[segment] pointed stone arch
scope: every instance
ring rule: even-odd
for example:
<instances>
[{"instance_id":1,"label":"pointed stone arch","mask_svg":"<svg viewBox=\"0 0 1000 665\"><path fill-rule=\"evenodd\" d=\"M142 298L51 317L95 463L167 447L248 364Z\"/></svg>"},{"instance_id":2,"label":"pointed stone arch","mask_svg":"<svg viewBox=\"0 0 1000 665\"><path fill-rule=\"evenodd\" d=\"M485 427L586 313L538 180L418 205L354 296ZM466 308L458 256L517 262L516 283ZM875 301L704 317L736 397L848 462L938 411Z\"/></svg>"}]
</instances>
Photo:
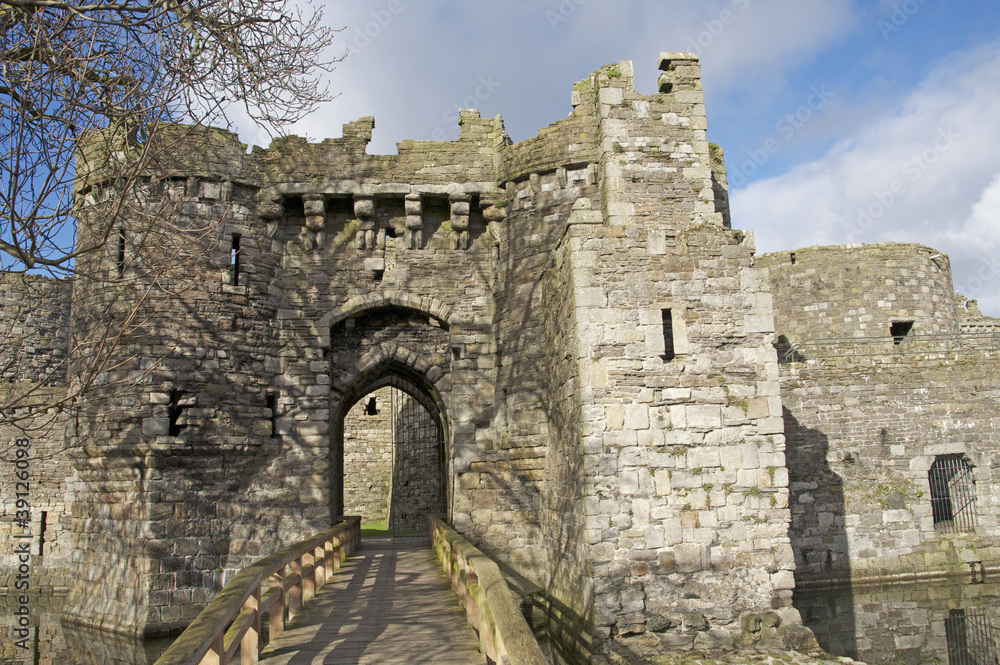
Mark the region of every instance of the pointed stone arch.
<instances>
[{"instance_id":1,"label":"pointed stone arch","mask_svg":"<svg viewBox=\"0 0 1000 665\"><path fill-rule=\"evenodd\" d=\"M347 319L356 317L367 311L388 307L398 307L420 311L437 320L445 326L457 325L457 317L449 306L436 298L419 296L403 291L387 289L350 298L341 306L323 316L316 325L320 332L327 330Z\"/></svg>"},{"instance_id":2,"label":"pointed stone arch","mask_svg":"<svg viewBox=\"0 0 1000 665\"><path fill-rule=\"evenodd\" d=\"M343 377L346 389L332 391L331 407L334 418L330 451L330 508L333 515L344 514L345 461L345 418L352 407L366 396L384 387L392 387L408 395L428 413L437 426L437 452L434 460L425 460L439 476L440 510L451 505L447 447L448 422L442 397L436 385L417 367L422 364L414 361L415 354L397 348L372 355L351 374ZM395 503L398 490L394 485L391 489L391 503ZM443 373L431 371L434 376L440 375L439 384L444 377ZM394 483L398 472L394 467L393 474Z\"/></svg>"},{"instance_id":3,"label":"pointed stone arch","mask_svg":"<svg viewBox=\"0 0 1000 665\"><path fill-rule=\"evenodd\" d=\"M331 385L334 401L338 400L339 392L341 401L351 389L366 377L378 375L384 368L395 368L418 377L432 387L439 401L441 395L450 390L450 379L445 368L435 364L427 357L396 343L387 343L379 346L362 356L356 364L340 375L331 377Z\"/></svg>"}]
</instances>

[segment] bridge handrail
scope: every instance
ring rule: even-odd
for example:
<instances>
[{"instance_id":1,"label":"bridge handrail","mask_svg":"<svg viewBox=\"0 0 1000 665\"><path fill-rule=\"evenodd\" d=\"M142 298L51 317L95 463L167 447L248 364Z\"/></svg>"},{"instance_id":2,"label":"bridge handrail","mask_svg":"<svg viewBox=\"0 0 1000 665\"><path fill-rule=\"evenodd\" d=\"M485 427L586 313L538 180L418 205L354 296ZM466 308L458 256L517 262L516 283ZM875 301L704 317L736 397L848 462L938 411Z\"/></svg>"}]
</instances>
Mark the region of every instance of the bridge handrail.
<instances>
[{"instance_id":1,"label":"bridge handrail","mask_svg":"<svg viewBox=\"0 0 1000 665\"><path fill-rule=\"evenodd\" d=\"M481 651L499 665L545 665L547 661L497 565L439 518L432 516L430 522L432 543L440 563L451 580L452 588L459 597L466 610L468 622L479 632Z\"/></svg>"},{"instance_id":2,"label":"bridge handrail","mask_svg":"<svg viewBox=\"0 0 1000 665\"><path fill-rule=\"evenodd\" d=\"M261 615L267 611L269 615L269 640L284 630L286 619L290 620L315 593L341 566L360 541L360 517L344 517L342 523L262 559L239 572L158 659L154 665L227 665L239 647L241 663L257 663L262 646ZM267 582L270 589L262 596L262 587Z\"/></svg>"}]
</instances>

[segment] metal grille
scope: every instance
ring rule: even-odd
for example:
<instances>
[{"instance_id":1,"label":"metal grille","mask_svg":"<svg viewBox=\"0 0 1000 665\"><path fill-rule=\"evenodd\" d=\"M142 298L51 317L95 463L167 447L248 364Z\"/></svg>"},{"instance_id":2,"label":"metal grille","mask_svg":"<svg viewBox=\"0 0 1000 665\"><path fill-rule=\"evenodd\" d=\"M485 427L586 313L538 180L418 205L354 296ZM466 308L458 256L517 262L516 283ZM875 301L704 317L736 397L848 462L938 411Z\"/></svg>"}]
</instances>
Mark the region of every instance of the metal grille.
<instances>
[{"instance_id":1,"label":"metal grille","mask_svg":"<svg viewBox=\"0 0 1000 665\"><path fill-rule=\"evenodd\" d=\"M929 472L929 481L934 529L945 531L973 531L976 526L975 486L972 468L960 455L945 455L936 458Z\"/></svg>"},{"instance_id":2,"label":"metal grille","mask_svg":"<svg viewBox=\"0 0 1000 665\"><path fill-rule=\"evenodd\" d=\"M392 395L392 406L393 438L392 483L389 519L389 527L393 534L411 532L425 534L428 515L442 512L444 507L443 480L438 427L431 414L413 396L394 388Z\"/></svg>"},{"instance_id":3,"label":"metal grille","mask_svg":"<svg viewBox=\"0 0 1000 665\"><path fill-rule=\"evenodd\" d=\"M945 623L949 665L998 665L998 658L991 622L987 614L981 610L973 610L953 609Z\"/></svg>"}]
</instances>

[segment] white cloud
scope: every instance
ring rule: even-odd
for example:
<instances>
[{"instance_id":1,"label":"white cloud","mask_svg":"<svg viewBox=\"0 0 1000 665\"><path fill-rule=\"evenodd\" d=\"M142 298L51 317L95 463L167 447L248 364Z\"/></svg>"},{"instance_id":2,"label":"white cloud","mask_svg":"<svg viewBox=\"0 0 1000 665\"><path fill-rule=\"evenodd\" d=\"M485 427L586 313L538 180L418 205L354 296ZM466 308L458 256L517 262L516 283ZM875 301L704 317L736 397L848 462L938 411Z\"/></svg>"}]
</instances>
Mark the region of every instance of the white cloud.
<instances>
[{"instance_id":1,"label":"white cloud","mask_svg":"<svg viewBox=\"0 0 1000 665\"><path fill-rule=\"evenodd\" d=\"M984 280L977 273L1000 254L1000 194L996 176L1000 171L1000 122L1000 44L995 43L968 53L952 54L886 116L874 118L815 162L797 167L780 176L753 183L732 195L734 225L756 230L760 252L818 244L897 241L924 243L951 255L957 289L979 299L984 310L1000 315L1000 271Z\"/></svg>"},{"instance_id":2,"label":"white cloud","mask_svg":"<svg viewBox=\"0 0 1000 665\"><path fill-rule=\"evenodd\" d=\"M448 111L476 94L480 76L502 84L477 104L484 115L503 114L511 135L519 141L569 114L571 85L603 65L625 60L634 60L639 91L652 93L657 79L656 60L659 51L686 51L696 47L703 60L704 79L715 91L729 86L780 87L784 73L846 35L854 21L850 0L689 0L665 3L660 0L546 0L458 3L441 0L355 0L328 3L325 16L331 25L345 26L336 54L348 46L352 52L329 79L339 98L291 130L317 139L340 136L341 125L363 115L375 115L377 124L371 152L394 153L394 143L404 139L428 139L436 133L453 140L459 129ZM250 126L238 123L245 141L267 140Z\"/></svg>"}]
</instances>

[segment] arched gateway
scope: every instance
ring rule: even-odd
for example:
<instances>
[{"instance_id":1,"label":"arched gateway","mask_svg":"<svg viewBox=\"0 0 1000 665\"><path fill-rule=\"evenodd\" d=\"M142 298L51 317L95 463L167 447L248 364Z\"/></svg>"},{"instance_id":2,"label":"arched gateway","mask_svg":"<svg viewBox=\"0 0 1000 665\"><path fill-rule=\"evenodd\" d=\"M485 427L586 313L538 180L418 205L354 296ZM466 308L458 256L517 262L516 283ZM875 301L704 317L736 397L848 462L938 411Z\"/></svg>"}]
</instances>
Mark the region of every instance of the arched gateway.
<instances>
[{"instance_id":1,"label":"arched gateway","mask_svg":"<svg viewBox=\"0 0 1000 665\"><path fill-rule=\"evenodd\" d=\"M341 399L331 434L330 463L331 515L361 515L365 523L387 525L392 532L424 532L430 514L445 514L447 497L445 439L446 420L439 401L433 394L433 388L410 368L395 361L385 361L365 373Z\"/></svg>"},{"instance_id":2,"label":"arched gateway","mask_svg":"<svg viewBox=\"0 0 1000 665\"><path fill-rule=\"evenodd\" d=\"M743 613L790 607L794 578L774 328L766 275L753 267L751 235L730 230L724 170L708 139L696 57L669 52L660 57L659 95L637 94L630 62L605 67L573 86L571 114L529 140L512 145L501 120L463 109L456 142L402 141L395 156L367 153L375 121L369 117L344 125L343 137L317 143L286 136L252 152L221 129L164 127L168 157L150 166L150 187L124 209L171 211L154 242L135 219L108 230L87 209L118 191L99 166L77 174L81 237L124 238L125 270L115 252L81 254L71 311L73 341L116 338L87 313L95 304L135 302L138 314L112 357L97 364L108 369L82 398L65 430L72 452L65 534L70 618L132 633L170 632L188 622L176 599L204 605L232 572L285 544L318 532L354 505L406 528L439 506L459 533L543 589L553 615L551 638L561 651L627 649L644 658L660 644L710 644ZM362 431L388 404L388 463L378 472ZM152 280L142 270L154 251L170 257L170 270ZM125 147L95 141L93 155L118 155ZM384 510L357 499L366 492L380 495ZM697 617L676 625L665 616Z\"/></svg>"},{"instance_id":3,"label":"arched gateway","mask_svg":"<svg viewBox=\"0 0 1000 665\"><path fill-rule=\"evenodd\" d=\"M429 515L446 512L448 466L446 409L441 395L451 386L448 359L450 332L442 320L427 312L382 301L373 307L349 310L353 316L332 316L328 354L331 376L330 413L332 417L330 436L330 515L360 514L366 523L385 523L394 530L422 531Z\"/></svg>"}]
</instances>

